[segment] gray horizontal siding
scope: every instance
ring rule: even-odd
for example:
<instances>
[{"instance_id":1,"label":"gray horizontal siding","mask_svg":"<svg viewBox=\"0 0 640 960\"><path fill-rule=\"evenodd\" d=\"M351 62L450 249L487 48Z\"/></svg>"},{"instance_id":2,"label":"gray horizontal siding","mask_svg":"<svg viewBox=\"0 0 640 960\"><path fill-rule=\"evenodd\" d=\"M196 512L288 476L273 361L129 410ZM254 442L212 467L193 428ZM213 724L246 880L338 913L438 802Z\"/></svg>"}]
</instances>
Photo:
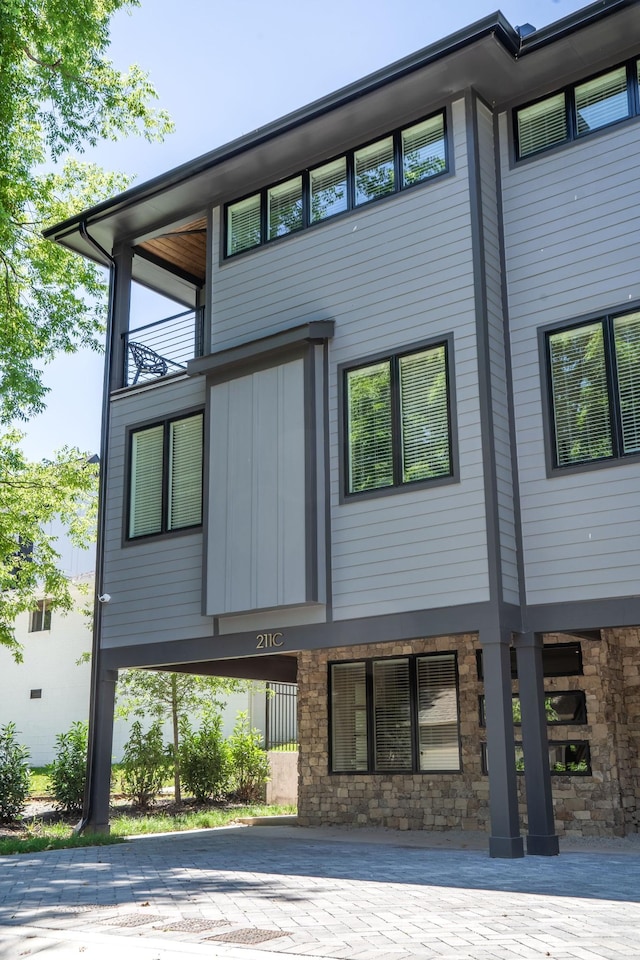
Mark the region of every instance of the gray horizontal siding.
<instances>
[{"instance_id":1,"label":"gray horizontal siding","mask_svg":"<svg viewBox=\"0 0 640 960\"><path fill-rule=\"evenodd\" d=\"M553 322L570 321L586 314L611 310L640 299L640 277L637 252L640 245L640 199L637 188L637 157L640 146L640 123L628 124L572 145L567 149L509 169L506 148L506 117L501 118L504 182L503 192L515 403L527 597L531 604L614 597L637 593L640 576L638 487L640 467L629 463L547 478L545 469L537 328Z\"/></svg>"},{"instance_id":2,"label":"gray horizontal siding","mask_svg":"<svg viewBox=\"0 0 640 960\"><path fill-rule=\"evenodd\" d=\"M168 417L204 404L204 380L179 380L114 398L111 405L110 451L107 485L107 518L105 528L105 567L103 589L112 595L111 602L103 607L103 643L104 647L206 636L213 634L213 619L201 616L202 598L202 532L179 534L154 541L140 541L122 545L123 516L126 500L125 460L127 427Z\"/></svg>"},{"instance_id":3,"label":"gray horizontal siding","mask_svg":"<svg viewBox=\"0 0 640 960\"><path fill-rule=\"evenodd\" d=\"M237 259L219 263L220 248L215 249L213 323L215 348L221 348L312 319L334 317L337 331L329 346L328 408L332 594L334 619L463 603L488 599L484 497L478 405L478 381L468 179L463 102L453 105L453 135L455 143L455 174L371 205ZM339 503L337 366L454 332L455 376L461 483L417 491L405 491L366 501Z\"/></svg>"}]
</instances>

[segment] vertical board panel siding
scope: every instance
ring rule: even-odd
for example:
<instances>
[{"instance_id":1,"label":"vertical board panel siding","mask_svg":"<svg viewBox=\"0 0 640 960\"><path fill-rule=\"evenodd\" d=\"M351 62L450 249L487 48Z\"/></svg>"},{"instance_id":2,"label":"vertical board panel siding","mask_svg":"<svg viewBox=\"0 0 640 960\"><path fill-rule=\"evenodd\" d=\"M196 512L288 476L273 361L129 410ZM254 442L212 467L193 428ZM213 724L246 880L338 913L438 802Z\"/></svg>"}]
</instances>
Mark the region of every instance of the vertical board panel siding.
<instances>
[{"instance_id":1,"label":"vertical board panel siding","mask_svg":"<svg viewBox=\"0 0 640 960\"><path fill-rule=\"evenodd\" d=\"M334 618L348 618L488 600L487 545L479 419L477 356L464 102L452 104L453 176L419 186L236 259L220 261L220 211L216 212L213 289L213 349L221 349L310 320L334 317L337 331L329 346L329 430L332 594ZM453 332L457 405L452 417L458 428L460 483L417 491L407 490L375 499L339 503L338 399L337 364L356 362L371 355L442 336Z\"/></svg>"},{"instance_id":2,"label":"vertical board panel siding","mask_svg":"<svg viewBox=\"0 0 640 960\"><path fill-rule=\"evenodd\" d=\"M296 360L211 387L211 453L209 499L207 610L212 614L221 615L306 602L305 445L304 416L304 372L302 360Z\"/></svg>"},{"instance_id":3,"label":"vertical board panel siding","mask_svg":"<svg viewBox=\"0 0 640 960\"><path fill-rule=\"evenodd\" d=\"M493 113L483 104L478 102L478 127L485 273L491 380L491 393L498 502L498 519L502 583L502 601L518 604L520 599L517 563L517 552L510 437L507 373L505 351L499 218L494 142Z\"/></svg>"},{"instance_id":4,"label":"vertical board panel siding","mask_svg":"<svg viewBox=\"0 0 640 960\"><path fill-rule=\"evenodd\" d=\"M112 603L103 607L103 646L108 647L212 635L212 619L202 616L202 534L201 530L153 540L132 541L124 546L122 541L127 481L125 474L127 427L163 419L204 404L205 396L204 381L180 379L154 388L117 397L111 404L110 452L107 483L104 590L112 595Z\"/></svg>"},{"instance_id":5,"label":"vertical board panel siding","mask_svg":"<svg viewBox=\"0 0 640 960\"><path fill-rule=\"evenodd\" d=\"M542 402L537 333L539 327L617 308L640 298L638 251L640 247L640 194L637 188L637 157L640 150L640 123L619 126L561 150L509 169L506 116L501 116L504 227L509 281L509 304L527 600L533 604L635 595L640 577L640 499L638 493L640 466L630 463L547 478L544 458Z\"/></svg>"}]
</instances>

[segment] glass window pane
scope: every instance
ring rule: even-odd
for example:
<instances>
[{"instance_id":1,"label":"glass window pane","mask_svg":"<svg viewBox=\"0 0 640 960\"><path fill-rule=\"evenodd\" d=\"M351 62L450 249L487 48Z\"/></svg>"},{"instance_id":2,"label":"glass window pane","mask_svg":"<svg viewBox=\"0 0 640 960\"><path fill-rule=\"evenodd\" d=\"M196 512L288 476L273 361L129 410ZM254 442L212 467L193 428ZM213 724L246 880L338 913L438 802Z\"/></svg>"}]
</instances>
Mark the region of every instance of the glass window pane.
<instances>
[{"instance_id":1,"label":"glass window pane","mask_svg":"<svg viewBox=\"0 0 640 960\"><path fill-rule=\"evenodd\" d=\"M246 199L228 206L227 211L227 256L256 246L261 243L261 196L257 194Z\"/></svg>"},{"instance_id":2,"label":"glass window pane","mask_svg":"<svg viewBox=\"0 0 640 960\"><path fill-rule=\"evenodd\" d=\"M375 365L347 372L348 493L385 487L393 484L392 422L389 360Z\"/></svg>"},{"instance_id":3,"label":"glass window pane","mask_svg":"<svg viewBox=\"0 0 640 960\"><path fill-rule=\"evenodd\" d=\"M518 156L522 158L543 149L562 142L568 139L565 96L563 92L517 111Z\"/></svg>"},{"instance_id":4,"label":"glass window pane","mask_svg":"<svg viewBox=\"0 0 640 960\"><path fill-rule=\"evenodd\" d=\"M444 116L441 114L402 131L402 154L403 186L414 184L439 173L446 169L446 163L444 129Z\"/></svg>"},{"instance_id":5,"label":"glass window pane","mask_svg":"<svg viewBox=\"0 0 640 960\"><path fill-rule=\"evenodd\" d=\"M129 536L134 537L162 532L162 483L164 427L159 425L149 429L138 431L132 435Z\"/></svg>"},{"instance_id":6,"label":"glass window pane","mask_svg":"<svg viewBox=\"0 0 640 960\"><path fill-rule=\"evenodd\" d=\"M331 768L333 772L366 770L368 765L367 723L366 714L366 669L364 663L331 664Z\"/></svg>"},{"instance_id":7,"label":"glass window pane","mask_svg":"<svg viewBox=\"0 0 640 960\"><path fill-rule=\"evenodd\" d=\"M640 313L636 312L613 320L617 374L617 388L620 408L623 454L640 453Z\"/></svg>"},{"instance_id":8,"label":"glass window pane","mask_svg":"<svg viewBox=\"0 0 640 960\"><path fill-rule=\"evenodd\" d=\"M627 89L626 67L623 66L604 75L577 86L575 90L575 103L578 136L587 133L629 116L630 110Z\"/></svg>"},{"instance_id":9,"label":"glass window pane","mask_svg":"<svg viewBox=\"0 0 640 960\"><path fill-rule=\"evenodd\" d=\"M552 334L548 338L552 388L556 461L558 466L596 460L612 456L611 420L605 362L603 326L599 322Z\"/></svg>"},{"instance_id":10,"label":"glass window pane","mask_svg":"<svg viewBox=\"0 0 640 960\"><path fill-rule=\"evenodd\" d=\"M419 752L419 769L425 771L455 771L460 769L460 753L457 686L456 681L456 659L454 653L420 658L417 662Z\"/></svg>"},{"instance_id":11,"label":"glass window pane","mask_svg":"<svg viewBox=\"0 0 640 960\"><path fill-rule=\"evenodd\" d=\"M355 200L356 204L361 204L393 192L395 188L394 157L393 137L388 137L355 152L355 179L356 189Z\"/></svg>"},{"instance_id":12,"label":"glass window pane","mask_svg":"<svg viewBox=\"0 0 640 960\"><path fill-rule=\"evenodd\" d=\"M268 238L271 239L288 234L302 227L302 177L298 176L269 189L267 196Z\"/></svg>"},{"instance_id":13,"label":"glass window pane","mask_svg":"<svg viewBox=\"0 0 640 960\"><path fill-rule=\"evenodd\" d=\"M407 659L378 661L373 663L374 721L374 766L376 771L412 770L412 739L409 664Z\"/></svg>"},{"instance_id":14,"label":"glass window pane","mask_svg":"<svg viewBox=\"0 0 640 960\"><path fill-rule=\"evenodd\" d=\"M203 451L202 414L170 423L169 453L168 530L198 525L202 522L202 457Z\"/></svg>"},{"instance_id":15,"label":"glass window pane","mask_svg":"<svg viewBox=\"0 0 640 960\"><path fill-rule=\"evenodd\" d=\"M347 171L346 156L310 171L310 216L311 222L317 222L332 216L347 209Z\"/></svg>"},{"instance_id":16,"label":"glass window pane","mask_svg":"<svg viewBox=\"0 0 640 960\"><path fill-rule=\"evenodd\" d=\"M403 483L421 479L449 475L451 468L445 346L441 345L435 348L400 358L400 386Z\"/></svg>"}]
</instances>

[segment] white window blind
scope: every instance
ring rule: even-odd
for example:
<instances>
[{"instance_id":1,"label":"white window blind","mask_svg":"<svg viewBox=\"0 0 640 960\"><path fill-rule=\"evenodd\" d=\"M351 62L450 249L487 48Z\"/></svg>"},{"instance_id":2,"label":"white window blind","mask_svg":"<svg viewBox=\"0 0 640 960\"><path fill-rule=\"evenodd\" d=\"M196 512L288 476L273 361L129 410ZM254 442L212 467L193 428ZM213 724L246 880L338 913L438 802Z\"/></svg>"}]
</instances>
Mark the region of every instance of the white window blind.
<instances>
[{"instance_id":1,"label":"white window blind","mask_svg":"<svg viewBox=\"0 0 640 960\"><path fill-rule=\"evenodd\" d=\"M517 125L519 156L524 157L543 149L562 142L568 139L568 130L566 112L566 97L564 91L517 111Z\"/></svg>"},{"instance_id":2,"label":"white window blind","mask_svg":"<svg viewBox=\"0 0 640 960\"><path fill-rule=\"evenodd\" d=\"M560 466L604 458L612 456L611 416L607 383L603 325L599 322L551 334L548 338L555 434L556 462Z\"/></svg>"},{"instance_id":3,"label":"white window blind","mask_svg":"<svg viewBox=\"0 0 640 960\"><path fill-rule=\"evenodd\" d=\"M418 726L420 771L460 771L459 729L455 655L451 654L423 657L417 659Z\"/></svg>"},{"instance_id":4,"label":"white window blind","mask_svg":"<svg viewBox=\"0 0 640 960\"><path fill-rule=\"evenodd\" d=\"M615 318L613 322L617 375L617 385L622 437L622 453L629 454L640 452L640 313L636 312L625 316Z\"/></svg>"},{"instance_id":5,"label":"white window blind","mask_svg":"<svg viewBox=\"0 0 640 960\"><path fill-rule=\"evenodd\" d=\"M366 668L364 662L333 664L331 668L331 751L332 771L337 772L362 771L368 768L366 696Z\"/></svg>"},{"instance_id":6,"label":"white window blind","mask_svg":"<svg viewBox=\"0 0 640 960\"><path fill-rule=\"evenodd\" d=\"M575 87L575 104L578 136L615 122L631 115L627 87L626 67L623 66L606 74Z\"/></svg>"},{"instance_id":7,"label":"white window blind","mask_svg":"<svg viewBox=\"0 0 640 960\"><path fill-rule=\"evenodd\" d=\"M311 205L310 216L311 222L318 222L340 212L347 210L348 205L347 184L347 166L346 157L342 157L336 160L310 171L310 189Z\"/></svg>"},{"instance_id":8,"label":"white window blind","mask_svg":"<svg viewBox=\"0 0 640 960\"><path fill-rule=\"evenodd\" d=\"M351 493L393 485L393 455L390 362L384 361L371 366L350 371L347 376L347 422L349 465L348 489Z\"/></svg>"},{"instance_id":9,"label":"white window blind","mask_svg":"<svg viewBox=\"0 0 640 960\"><path fill-rule=\"evenodd\" d=\"M302 176L297 176L268 190L267 197L268 237L271 239L288 234L302 227Z\"/></svg>"},{"instance_id":10,"label":"white window blind","mask_svg":"<svg viewBox=\"0 0 640 960\"><path fill-rule=\"evenodd\" d=\"M162 528L163 449L164 428L162 424L147 429L138 431L132 434L129 536L136 537L160 532Z\"/></svg>"},{"instance_id":11,"label":"white window blind","mask_svg":"<svg viewBox=\"0 0 640 960\"><path fill-rule=\"evenodd\" d=\"M170 423L169 441L168 504L168 519L167 528L171 530L200 524L202 519L202 465L203 449L202 414Z\"/></svg>"},{"instance_id":12,"label":"white window blind","mask_svg":"<svg viewBox=\"0 0 640 960\"><path fill-rule=\"evenodd\" d=\"M355 204L361 204L380 197L395 190L394 156L394 144L393 137L389 137L354 152L355 173Z\"/></svg>"},{"instance_id":13,"label":"white window blind","mask_svg":"<svg viewBox=\"0 0 640 960\"><path fill-rule=\"evenodd\" d=\"M435 348L403 357L399 359L402 444L402 460L403 482L448 475L451 471L445 346L440 345Z\"/></svg>"},{"instance_id":14,"label":"white window blind","mask_svg":"<svg viewBox=\"0 0 640 960\"><path fill-rule=\"evenodd\" d=\"M403 770L411 770L413 766L409 663L407 659L377 661L373 664L374 761L376 770L382 771Z\"/></svg>"},{"instance_id":15,"label":"white window blind","mask_svg":"<svg viewBox=\"0 0 640 960\"><path fill-rule=\"evenodd\" d=\"M444 126L444 116L441 114L401 131L403 182L405 186L419 182L446 169Z\"/></svg>"},{"instance_id":16,"label":"white window blind","mask_svg":"<svg viewBox=\"0 0 640 960\"><path fill-rule=\"evenodd\" d=\"M261 244L261 201L260 194L256 194L227 207L227 255L234 254Z\"/></svg>"}]
</instances>

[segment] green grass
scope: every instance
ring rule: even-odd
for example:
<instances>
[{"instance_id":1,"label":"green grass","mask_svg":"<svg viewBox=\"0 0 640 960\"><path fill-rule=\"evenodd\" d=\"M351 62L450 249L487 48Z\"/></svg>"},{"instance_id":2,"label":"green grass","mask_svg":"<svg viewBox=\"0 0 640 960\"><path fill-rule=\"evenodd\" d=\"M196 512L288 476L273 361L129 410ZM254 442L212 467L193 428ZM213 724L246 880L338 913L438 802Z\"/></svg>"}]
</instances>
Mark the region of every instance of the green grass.
<instances>
[{"instance_id":1,"label":"green grass","mask_svg":"<svg viewBox=\"0 0 640 960\"><path fill-rule=\"evenodd\" d=\"M218 827L227 825L245 817L290 815L296 812L296 806L269 806L257 804L241 807L214 808L175 814L150 813L146 816L115 815L111 818L111 835L92 835L72 836L72 827L64 823L46 823L40 820L30 824L20 833L10 837L0 837L0 856L123 842L127 836Z\"/></svg>"}]
</instances>

